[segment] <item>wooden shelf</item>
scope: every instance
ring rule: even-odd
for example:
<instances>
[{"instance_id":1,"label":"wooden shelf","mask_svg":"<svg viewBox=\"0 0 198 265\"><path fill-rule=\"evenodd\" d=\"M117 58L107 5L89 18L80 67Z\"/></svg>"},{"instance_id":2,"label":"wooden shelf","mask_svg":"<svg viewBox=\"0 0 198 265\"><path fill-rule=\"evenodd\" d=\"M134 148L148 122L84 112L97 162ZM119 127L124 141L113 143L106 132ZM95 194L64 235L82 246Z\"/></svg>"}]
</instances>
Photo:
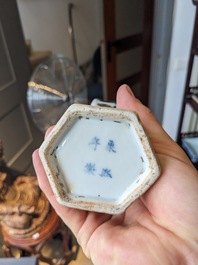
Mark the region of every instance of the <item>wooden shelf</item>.
<instances>
[{"instance_id":1,"label":"wooden shelf","mask_svg":"<svg viewBox=\"0 0 198 265\"><path fill-rule=\"evenodd\" d=\"M195 112L198 112L198 104L193 98L189 97L190 98L187 97L185 101L185 103L189 104L191 106Z\"/></svg>"},{"instance_id":2,"label":"wooden shelf","mask_svg":"<svg viewBox=\"0 0 198 265\"><path fill-rule=\"evenodd\" d=\"M51 51L33 51L35 52L31 52L30 56L29 54L29 59L31 64L32 70L39 64L43 61L49 58L51 58L49 57L53 54L52 53Z\"/></svg>"},{"instance_id":3,"label":"wooden shelf","mask_svg":"<svg viewBox=\"0 0 198 265\"><path fill-rule=\"evenodd\" d=\"M185 88L185 95L184 95L182 108L180 121L178 133L178 137L177 141L180 146L184 149L191 160L192 161L194 161L194 165L198 170L198 162L194 160L194 156L190 155L189 150L191 149L185 148L186 143L186 139L190 139L191 137L197 140L198 134L197 126L191 127L195 129L191 131L190 130L184 133L182 133L182 128L185 117L186 106L187 104L191 106L193 110L192 113L195 112L195 114L191 114L196 116L198 113L198 97L196 94L198 88L197 85L197 81L198 77L197 73L198 72L192 69L195 69L197 61L196 62L194 61L196 57L194 56L198 56L198 7L196 7L196 12L194 26L194 31L193 33L191 49L189 61ZM198 0L194 0L193 2L194 4L198 4ZM190 115L189 120L189 124L190 126L191 117Z\"/></svg>"}]
</instances>

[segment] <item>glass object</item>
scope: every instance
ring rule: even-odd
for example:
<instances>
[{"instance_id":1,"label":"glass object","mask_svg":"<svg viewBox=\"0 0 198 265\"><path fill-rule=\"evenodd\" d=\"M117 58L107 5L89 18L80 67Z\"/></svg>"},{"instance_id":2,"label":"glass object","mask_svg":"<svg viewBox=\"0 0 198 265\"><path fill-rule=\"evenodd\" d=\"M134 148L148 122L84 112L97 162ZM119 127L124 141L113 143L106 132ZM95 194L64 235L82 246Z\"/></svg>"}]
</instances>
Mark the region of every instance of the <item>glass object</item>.
<instances>
[{"instance_id":1,"label":"glass object","mask_svg":"<svg viewBox=\"0 0 198 265\"><path fill-rule=\"evenodd\" d=\"M27 99L28 105L34 122L41 131L44 132L52 125L56 124L56 123L69 106L74 103L87 103L87 88L85 79L82 73L79 68L74 62L60 54L56 54L46 61L40 64L34 71L29 82L28 81Z\"/></svg>"}]
</instances>

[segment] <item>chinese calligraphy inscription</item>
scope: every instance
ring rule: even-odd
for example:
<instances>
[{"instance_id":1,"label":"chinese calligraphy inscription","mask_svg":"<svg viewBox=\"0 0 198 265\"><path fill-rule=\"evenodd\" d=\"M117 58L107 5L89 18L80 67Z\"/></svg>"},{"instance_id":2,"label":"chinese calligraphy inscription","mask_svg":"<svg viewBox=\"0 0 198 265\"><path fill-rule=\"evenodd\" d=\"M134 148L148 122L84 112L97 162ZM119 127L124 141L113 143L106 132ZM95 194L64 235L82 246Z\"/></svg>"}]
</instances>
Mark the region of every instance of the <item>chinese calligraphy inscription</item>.
<instances>
[{"instance_id":1,"label":"chinese calligraphy inscription","mask_svg":"<svg viewBox=\"0 0 198 265\"><path fill-rule=\"evenodd\" d=\"M97 151L99 147L99 146L105 150L110 153L116 153L116 148L115 141L111 139L108 140L107 143L101 144L101 139L95 136L88 144L89 145L93 148L93 151ZM107 168L97 169L97 167L95 163L90 163L90 162L85 164L85 168L84 168L86 173L90 175L96 175L101 177L105 177L112 178L112 174L111 169Z\"/></svg>"}]
</instances>

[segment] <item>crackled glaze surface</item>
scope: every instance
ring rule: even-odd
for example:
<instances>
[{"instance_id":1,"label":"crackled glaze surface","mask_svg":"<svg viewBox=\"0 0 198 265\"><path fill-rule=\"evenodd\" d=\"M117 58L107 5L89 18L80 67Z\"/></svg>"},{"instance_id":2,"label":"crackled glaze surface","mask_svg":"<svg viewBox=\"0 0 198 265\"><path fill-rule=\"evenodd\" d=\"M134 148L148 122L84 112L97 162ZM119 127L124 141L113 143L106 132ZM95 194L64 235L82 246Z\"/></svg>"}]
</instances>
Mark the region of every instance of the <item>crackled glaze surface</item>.
<instances>
[{"instance_id":1,"label":"crackled glaze surface","mask_svg":"<svg viewBox=\"0 0 198 265\"><path fill-rule=\"evenodd\" d=\"M144 192L155 180L159 175L159 168L147 138L139 121L136 114L131 112L107 108L102 108L80 105L73 105L62 118L40 149L40 155L51 184L59 202L65 205L77 208L113 213L118 213L124 210L130 203Z\"/></svg>"}]
</instances>

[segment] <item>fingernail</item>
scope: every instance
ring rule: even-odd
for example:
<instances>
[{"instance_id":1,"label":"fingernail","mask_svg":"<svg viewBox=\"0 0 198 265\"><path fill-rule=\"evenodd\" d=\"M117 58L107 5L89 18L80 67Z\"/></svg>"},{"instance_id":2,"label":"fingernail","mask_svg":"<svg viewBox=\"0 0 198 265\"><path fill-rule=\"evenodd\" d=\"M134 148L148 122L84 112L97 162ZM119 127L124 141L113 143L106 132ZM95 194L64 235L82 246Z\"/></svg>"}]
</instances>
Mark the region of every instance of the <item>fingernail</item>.
<instances>
[{"instance_id":1,"label":"fingernail","mask_svg":"<svg viewBox=\"0 0 198 265\"><path fill-rule=\"evenodd\" d=\"M128 85L125 85L125 88L130 95L133 96L134 96L134 95L131 89Z\"/></svg>"}]
</instances>

